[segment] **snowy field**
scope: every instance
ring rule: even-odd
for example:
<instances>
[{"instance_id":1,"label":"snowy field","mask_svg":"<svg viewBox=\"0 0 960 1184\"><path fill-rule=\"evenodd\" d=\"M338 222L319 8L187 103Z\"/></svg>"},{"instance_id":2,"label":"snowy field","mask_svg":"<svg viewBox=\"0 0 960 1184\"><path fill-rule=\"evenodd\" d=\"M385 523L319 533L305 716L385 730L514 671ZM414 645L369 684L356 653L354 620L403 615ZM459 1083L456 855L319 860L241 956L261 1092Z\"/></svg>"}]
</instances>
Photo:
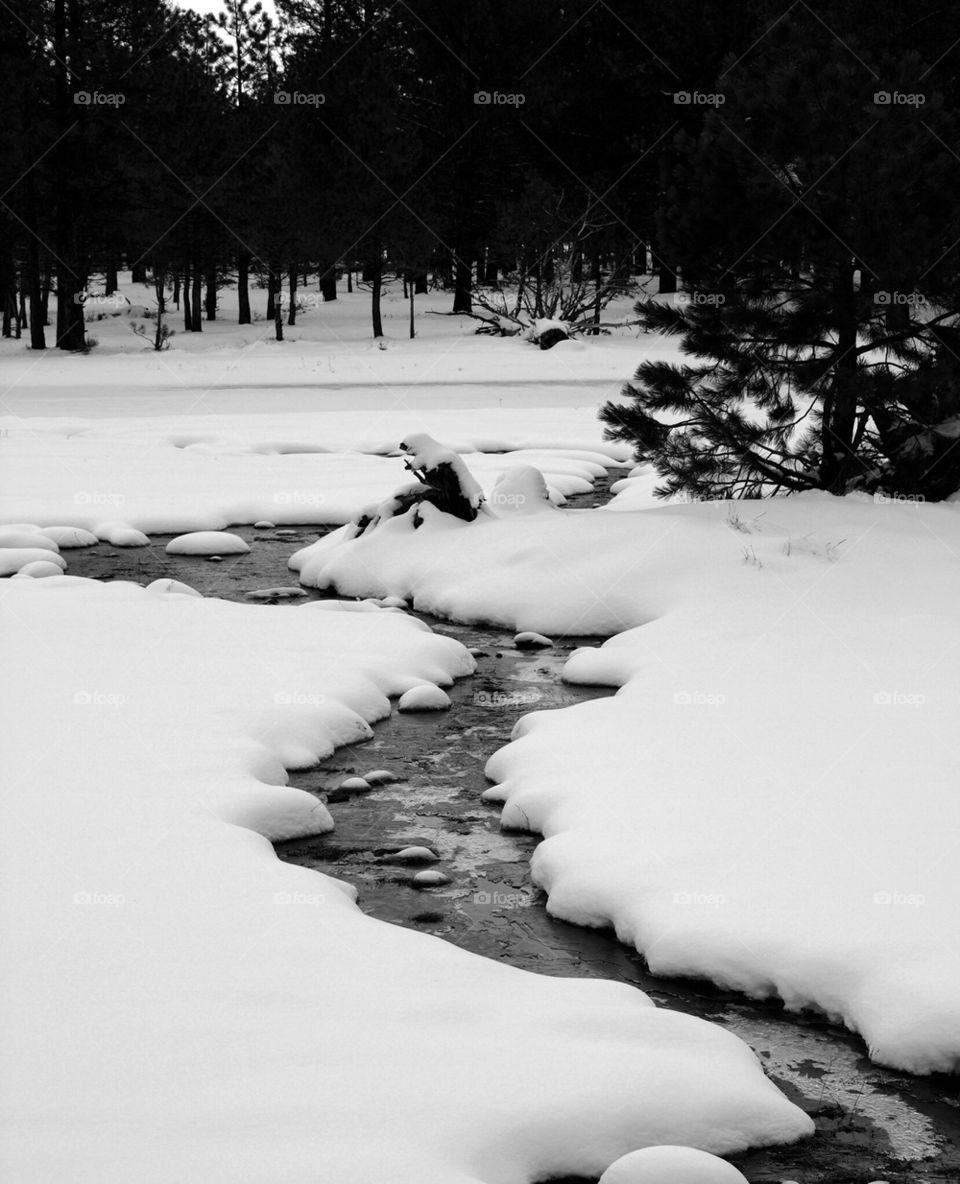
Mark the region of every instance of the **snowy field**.
<instances>
[{"instance_id":1,"label":"snowy field","mask_svg":"<svg viewBox=\"0 0 960 1184\"><path fill-rule=\"evenodd\" d=\"M612 637L571 657L567 679L621 688L613 698L528 716L487 768L506 824L544 834L531 869L556 915L583 925L610 925L660 973L702 976L749 993L820 1009L861 1034L875 1060L911 1071L955 1070L960 1062L956 711L960 509L813 495L762 503L655 505L647 473L623 479L609 508L558 508L627 456L604 442L596 412L644 357L674 357L672 347L629 330L543 352L520 340L476 337L466 319L422 316L416 341L405 340L406 304L389 297L384 348L369 342L365 294L307 310L279 344L270 326L217 321L157 356L128 331L149 291L125 286L134 311L90 326L101 344L87 357L32 356L20 342L0 342L0 558L8 575L29 561L66 569L66 575L0 581L8 738L4 748L5 991L19 1019L6 1044L21 1073L5 1082L7 1179L33 1184L166 1184L171 1179L282 1184L321 1177L342 1184L525 1184L559 1174L598 1175L621 1155L654 1144L683 1144L720 1154L809 1135L811 1121L776 1090L746 1045L715 1025L659 1007L625 984L536 977L361 915L346 885L278 862L268 840L328 831L337 819L285 776L364 736L402 692L470 675L470 653L396 609L317 602L294 607L232 605L171 588L75 579L46 527L79 527L123 545L146 535L269 522L342 524L407 480L396 446L412 432L428 432L459 450L490 502L472 525L426 510L420 530L398 517L355 539L347 525L291 558L300 581L352 597L400 596L431 614L556 634ZM542 471L552 500L494 494L521 464Z\"/></svg>"}]
</instances>

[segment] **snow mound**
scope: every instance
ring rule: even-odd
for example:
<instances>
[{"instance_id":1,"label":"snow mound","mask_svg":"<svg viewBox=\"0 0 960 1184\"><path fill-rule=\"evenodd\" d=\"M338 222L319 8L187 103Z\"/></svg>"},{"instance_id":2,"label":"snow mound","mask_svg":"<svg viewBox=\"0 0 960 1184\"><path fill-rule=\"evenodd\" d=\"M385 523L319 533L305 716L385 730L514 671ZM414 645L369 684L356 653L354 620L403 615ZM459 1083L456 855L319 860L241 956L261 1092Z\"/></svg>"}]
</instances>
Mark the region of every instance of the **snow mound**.
<instances>
[{"instance_id":1,"label":"snow mound","mask_svg":"<svg viewBox=\"0 0 960 1184\"><path fill-rule=\"evenodd\" d=\"M50 559L31 561L20 568L16 575L35 578L43 578L63 575L63 569Z\"/></svg>"},{"instance_id":2,"label":"snow mound","mask_svg":"<svg viewBox=\"0 0 960 1184\"><path fill-rule=\"evenodd\" d=\"M516 647L523 649L532 649L553 647L554 643L550 638L534 631L523 631L516 634L513 640Z\"/></svg>"},{"instance_id":3,"label":"snow mound","mask_svg":"<svg viewBox=\"0 0 960 1184\"><path fill-rule=\"evenodd\" d=\"M150 541L146 534L123 521L112 520L95 525L93 532L98 539L119 547L137 547L149 545Z\"/></svg>"},{"instance_id":4,"label":"snow mound","mask_svg":"<svg viewBox=\"0 0 960 1184\"><path fill-rule=\"evenodd\" d=\"M172 578L160 578L146 585L146 591L156 594L176 594L202 598L202 593L185 583Z\"/></svg>"},{"instance_id":5,"label":"snow mound","mask_svg":"<svg viewBox=\"0 0 960 1184\"><path fill-rule=\"evenodd\" d=\"M542 472L533 466L523 465L505 470L497 480L487 503L490 509L499 515L503 514L518 513L531 514L556 508L552 500Z\"/></svg>"},{"instance_id":6,"label":"snow mound","mask_svg":"<svg viewBox=\"0 0 960 1184\"><path fill-rule=\"evenodd\" d=\"M0 549L37 549L58 552L59 548L54 540L50 539L45 533L6 528L0 528Z\"/></svg>"},{"instance_id":7,"label":"snow mound","mask_svg":"<svg viewBox=\"0 0 960 1184\"><path fill-rule=\"evenodd\" d=\"M432 685L417 685L406 691L399 699L398 708L400 712L431 711L445 710L450 708L451 702L447 694L439 687Z\"/></svg>"},{"instance_id":8,"label":"snow mound","mask_svg":"<svg viewBox=\"0 0 960 1184\"><path fill-rule=\"evenodd\" d=\"M275 529L276 524L269 520L261 519L254 522L254 527L257 529Z\"/></svg>"},{"instance_id":9,"label":"snow mound","mask_svg":"<svg viewBox=\"0 0 960 1184\"><path fill-rule=\"evenodd\" d=\"M256 601L282 600L299 599L305 597L306 593L301 587L280 586L278 587L253 590L245 593L245 598Z\"/></svg>"},{"instance_id":10,"label":"snow mound","mask_svg":"<svg viewBox=\"0 0 960 1184\"><path fill-rule=\"evenodd\" d=\"M67 564L57 551L36 547L0 548L0 577L15 575L27 564L42 561L48 561L58 566L61 571L66 569Z\"/></svg>"},{"instance_id":11,"label":"snow mound","mask_svg":"<svg viewBox=\"0 0 960 1184\"><path fill-rule=\"evenodd\" d=\"M429 848L422 846L412 846L403 849L390 856L391 860L400 862L415 863L436 862L439 858L437 854Z\"/></svg>"},{"instance_id":12,"label":"snow mound","mask_svg":"<svg viewBox=\"0 0 960 1184\"><path fill-rule=\"evenodd\" d=\"M442 872L435 870L424 870L416 873L412 878L412 884L418 888L440 887L450 883L450 877Z\"/></svg>"},{"instance_id":13,"label":"snow mound","mask_svg":"<svg viewBox=\"0 0 960 1184\"><path fill-rule=\"evenodd\" d=\"M167 554L218 557L229 554L240 554L249 552L250 548L243 538L230 532L218 531L197 531L180 535L169 541L165 549Z\"/></svg>"},{"instance_id":14,"label":"snow mound","mask_svg":"<svg viewBox=\"0 0 960 1184\"><path fill-rule=\"evenodd\" d=\"M90 531L78 527L66 526L43 527L40 533L50 539L62 549L83 548L96 545L100 541L96 535Z\"/></svg>"},{"instance_id":15,"label":"snow mound","mask_svg":"<svg viewBox=\"0 0 960 1184\"><path fill-rule=\"evenodd\" d=\"M745 1176L730 1163L704 1151L684 1146L654 1146L641 1149L622 1157L609 1167L601 1176L599 1184L749 1184Z\"/></svg>"},{"instance_id":16,"label":"snow mound","mask_svg":"<svg viewBox=\"0 0 960 1184\"><path fill-rule=\"evenodd\" d=\"M368 790L372 787L364 777L354 776L345 779L340 782L337 788L341 790L346 790L356 792Z\"/></svg>"},{"instance_id":17,"label":"snow mound","mask_svg":"<svg viewBox=\"0 0 960 1184\"><path fill-rule=\"evenodd\" d=\"M392 783L402 779L386 769L375 769L363 775L368 784L372 786Z\"/></svg>"}]
</instances>

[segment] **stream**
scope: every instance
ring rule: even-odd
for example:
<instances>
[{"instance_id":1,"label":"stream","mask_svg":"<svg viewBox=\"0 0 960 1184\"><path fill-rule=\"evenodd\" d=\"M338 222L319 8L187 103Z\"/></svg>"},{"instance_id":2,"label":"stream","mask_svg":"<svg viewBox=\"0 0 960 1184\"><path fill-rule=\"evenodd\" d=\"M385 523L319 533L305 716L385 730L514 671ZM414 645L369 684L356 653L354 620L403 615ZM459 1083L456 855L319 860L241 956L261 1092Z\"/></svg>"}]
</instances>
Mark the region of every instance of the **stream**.
<instances>
[{"instance_id":1,"label":"stream","mask_svg":"<svg viewBox=\"0 0 960 1184\"><path fill-rule=\"evenodd\" d=\"M490 754L509 741L514 722L527 711L566 707L612 693L607 689L566 685L560 675L571 650L601 639L566 637L547 650L517 650L509 632L442 621L417 613L435 631L453 637L476 653L478 672L447 690L453 704L449 712L397 713L378 724L370 742L342 748L312 769L291 773L291 783L327 802L337 827L329 834L276 844L279 858L344 879L358 887L360 909L384 921L425 931L478 954L547 975L614 978L642 989L657 1003L720 1023L749 1043L782 1091L814 1117L818 1130L811 1140L791 1147L762 1149L729 1158L755 1184L955 1184L960 1178L960 1093L956 1077L915 1077L870 1064L860 1038L812 1013L788 1014L775 1002L755 1002L701 980L663 979L651 974L642 957L604 930L583 929L550 917L544 895L529 880L529 858L538 840L530 833L500 830L498 808L480 800L488 783L482 770ZM170 536L154 535L149 547L124 549L105 544L66 553L69 574L146 583L163 576L179 579L206 595L244 602L285 603L283 597L250 596L265 589L297 586L286 565L290 554L317 538L317 527L259 529L245 526L229 528L251 542L251 552L217 561L164 554ZM441 859L429 865L449 878L443 885L423 889L412 882L418 869L393 858L403 847L430 846ZM399 779L360 793L340 789L342 780L375 769L387 769ZM600 489L575 503L584 506L606 499Z\"/></svg>"}]
</instances>

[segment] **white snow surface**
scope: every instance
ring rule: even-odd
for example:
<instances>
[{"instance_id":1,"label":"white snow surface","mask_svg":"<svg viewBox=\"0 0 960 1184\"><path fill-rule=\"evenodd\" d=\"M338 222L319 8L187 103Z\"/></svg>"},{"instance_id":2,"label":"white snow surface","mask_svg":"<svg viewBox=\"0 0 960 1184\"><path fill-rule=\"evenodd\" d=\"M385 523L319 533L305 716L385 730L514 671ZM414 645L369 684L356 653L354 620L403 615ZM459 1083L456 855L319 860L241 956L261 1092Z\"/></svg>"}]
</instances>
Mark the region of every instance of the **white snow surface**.
<instances>
[{"instance_id":1,"label":"white snow surface","mask_svg":"<svg viewBox=\"0 0 960 1184\"><path fill-rule=\"evenodd\" d=\"M612 1164L602 1175L599 1184L749 1184L745 1176L729 1163L709 1154L693 1148L676 1146L658 1146L645 1148L631 1153Z\"/></svg>"},{"instance_id":2,"label":"white snow surface","mask_svg":"<svg viewBox=\"0 0 960 1184\"><path fill-rule=\"evenodd\" d=\"M311 795L285 786L285 767L306 766L339 745L364 740L395 694L413 682L448 683L474 666L466 650L401 613L363 604L344 611L240 605L120 582L109 584L63 576L0 583L7 734L3 750L4 1049L17 1072L3 1075L3 1176L20 1184L168 1184L173 1179L219 1184L292 1184L320 1178L344 1184L518 1184L566 1171L595 1175L630 1149L666 1141L721 1151L809 1134L813 1124L767 1081L749 1048L720 1027L654 1006L626 984L537 976L477 957L442 941L373 920L357 910L347 885L277 860L268 840L328 829L331 816Z\"/></svg>"},{"instance_id":3,"label":"white snow surface","mask_svg":"<svg viewBox=\"0 0 960 1184\"><path fill-rule=\"evenodd\" d=\"M167 554L175 554L205 556L248 553L251 548L241 536L225 531L197 531L180 535L170 540L167 544L165 550Z\"/></svg>"},{"instance_id":4,"label":"white snow surface","mask_svg":"<svg viewBox=\"0 0 960 1184\"><path fill-rule=\"evenodd\" d=\"M354 541L339 530L292 557L302 582L357 595L397 594L438 615L557 635L620 634L604 645L574 653L564 673L572 681L622 687L615 698L528 716L518 725L516 741L490 759L488 770L509 826L529 826L547 836L534 855L533 871L556 915L584 925L614 925L621 940L637 945L657 973L702 975L757 996L779 995L791 1007L815 1006L861 1033L877 1061L917 1072L956 1069L960 1060L960 803L956 741L960 507L812 494L770 501L684 504L631 509L488 514L469 525L427 509L418 531L405 515Z\"/></svg>"}]
</instances>

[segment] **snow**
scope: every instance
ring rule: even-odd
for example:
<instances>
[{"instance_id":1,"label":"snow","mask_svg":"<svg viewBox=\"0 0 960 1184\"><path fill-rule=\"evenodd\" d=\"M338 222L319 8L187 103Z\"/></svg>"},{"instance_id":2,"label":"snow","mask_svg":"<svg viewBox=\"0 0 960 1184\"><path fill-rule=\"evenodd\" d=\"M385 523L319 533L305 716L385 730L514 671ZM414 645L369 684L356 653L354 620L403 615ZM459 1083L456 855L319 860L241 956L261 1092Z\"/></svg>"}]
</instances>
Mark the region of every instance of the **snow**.
<instances>
[{"instance_id":1,"label":"snow","mask_svg":"<svg viewBox=\"0 0 960 1184\"><path fill-rule=\"evenodd\" d=\"M640 1149L619 1159L606 1170L600 1180L600 1184L748 1184L746 1177L726 1161L694 1148L678 1146L659 1146Z\"/></svg>"},{"instance_id":2,"label":"snow","mask_svg":"<svg viewBox=\"0 0 960 1184\"><path fill-rule=\"evenodd\" d=\"M165 549L167 554L195 555L200 556L220 556L228 554L240 554L249 552L250 548L243 538L233 533L221 531L198 531L177 536L168 542Z\"/></svg>"},{"instance_id":3,"label":"snow","mask_svg":"<svg viewBox=\"0 0 960 1184\"><path fill-rule=\"evenodd\" d=\"M547 648L553 646L554 642L548 637L534 631L524 631L517 633L514 637L514 643L517 648Z\"/></svg>"},{"instance_id":4,"label":"snow","mask_svg":"<svg viewBox=\"0 0 960 1184\"><path fill-rule=\"evenodd\" d=\"M451 882L450 877L439 871L435 870L425 870L415 873L411 880L414 886L420 888L441 887Z\"/></svg>"},{"instance_id":5,"label":"snow","mask_svg":"<svg viewBox=\"0 0 960 1184\"><path fill-rule=\"evenodd\" d=\"M91 528L98 539L119 547L136 547L149 545L150 541L147 535L126 522L115 520L101 522Z\"/></svg>"},{"instance_id":6,"label":"snow","mask_svg":"<svg viewBox=\"0 0 960 1184\"><path fill-rule=\"evenodd\" d=\"M43 528L40 533L53 541L60 549L83 548L96 545L100 540L90 531L70 526L52 526Z\"/></svg>"},{"instance_id":7,"label":"snow","mask_svg":"<svg viewBox=\"0 0 960 1184\"><path fill-rule=\"evenodd\" d=\"M424 862L435 862L439 859L436 853L429 848L422 846L411 846L402 849L390 857L393 861L413 863Z\"/></svg>"},{"instance_id":8,"label":"snow","mask_svg":"<svg viewBox=\"0 0 960 1184\"><path fill-rule=\"evenodd\" d=\"M12 546L8 547L0 547L0 577L16 574L22 568L28 564L40 561L46 561L55 564L62 571L67 565L65 560L59 555L57 551L39 547L25 546Z\"/></svg>"},{"instance_id":9,"label":"snow","mask_svg":"<svg viewBox=\"0 0 960 1184\"><path fill-rule=\"evenodd\" d=\"M960 921L953 905L960 893L960 869L951 849L960 820L953 741L956 711L952 657L960 642L954 566L960 551L960 508L811 494L762 503L724 502L479 517L471 525L428 511L418 531L402 516L355 540L337 531L291 558L302 582L357 595L406 595L418 610L552 635L619 634L604 646L574 653L564 673L572 681L622 687L616 698L524 718L513 743L487 765L507 826L528 826L546 836L531 865L555 915L582 925L609 925L644 954L656 974L701 975L756 996L778 995L790 1008L816 1007L862 1034L874 1060L913 1072L950 1071L960 1063Z\"/></svg>"},{"instance_id":10,"label":"snow","mask_svg":"<svg viewBox=\"0 0 960 1184\"><path fill-rule=\"evenodd\" d=\"M451 701L444 691L438 687L430 685L418 685L407 690L399 699L398 708L401 712L429 711L446 710L451 706Z\"/></svg>"},{"instance_id":11,"label":"snow","mask_svg":"<svg viewBox=\"0 0 960 1184\"><path fill-rule=\"evenodd\" d=\"M57 543L44 533L38 532L30 532L6 527L0 529L0 549L27 548L46 550L56 553L59 549Z\"/></svg>"},{"instance_id":12,"label":"snow","mask_svg":"<svg viewBox=\"0 0 960 1184\"><path fill-rule=\"evenodd\" d=\"M61 576L64 569L55 562L48 560L35 560L26 564L17 571L16 576L20 576L36 578L43 578L51 576Z\"/></svg>"},{"instance_id":13,"label":"snow","mask_svg":"<svg viewBox=\"0 0 960 1184\"><path fill-rule=\"evenodd\" d=\"M339 789L353 791L357 792L372 789L371 785L365 778L356 776L343 779L338 786Z\"/></svg>"},{"instance_id":14,"label":"snow","mask_svg":"<svg viewBox=\"0 0 960 1184\"><path fill-rule=\"evenodd\" d=\"M61 577L0 583L6 719L15 719L4 744L3 898L7 908L3 986L9 1016L4 1050L18 1072L3 1076L4 1176L21 1184L88 1184L302 1180L306 1171L343 1184L496 1184L574 1172L595 1175L628 1150L664 1139L721 1152L804 1136L813 1124L764 1077L754 1053L729 1032L694 1017L654 1007L642 993L624 984L537 976L472 955L448 943L364 916L347 885L277 860L268 840L322 832L335 821L314 796L287 786L284 768L310 765L339 745L361 742L410 680L448 682L474 667L466 649L401 613L364 606L342 611L236 604L137 586Z\"/></svg>"}]
</instances>

